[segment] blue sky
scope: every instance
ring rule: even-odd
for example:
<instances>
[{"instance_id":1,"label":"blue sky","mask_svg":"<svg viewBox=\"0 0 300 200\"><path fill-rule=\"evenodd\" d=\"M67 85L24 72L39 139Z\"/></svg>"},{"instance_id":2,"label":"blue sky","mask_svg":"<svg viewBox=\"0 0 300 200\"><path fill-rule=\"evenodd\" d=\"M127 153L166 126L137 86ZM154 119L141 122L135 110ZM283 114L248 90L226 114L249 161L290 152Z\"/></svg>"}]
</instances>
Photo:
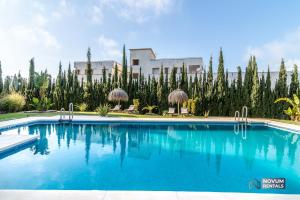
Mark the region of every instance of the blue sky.
<instances>
[{"instance_id":1,"label":"blue sky","mask_svg":"<svg viewBox=\"0 0 300 200\"><path fill-rule=\"evenodd\" d=\"M121 60L121 52L124 42L127 48L135 48L152 47L159 57L179 57L202 56L206 66L210 55L214 56L214 69L216 69L219 47L223 48L225 60L225 67L230 71L235 71L238 64L244 68L250 55L256 55L260 69L265 71L269 63L272 70L278 70L281 58L285 59L289 69L295 64L300 64L300 2L295 0L286 1L272 0L246 0L242 1L238 0L139 0L11 0L0 0L0 56L4 75L12 75L20 70L23 75L27 76L30 57L35 57L37 71L46 68L51 74L56 75L59 61L61 60L65 69L70 61L72 63L77 60L86 60L87 46L92 47L92 60L110 59Z\"/></svg>"}]
</instances>

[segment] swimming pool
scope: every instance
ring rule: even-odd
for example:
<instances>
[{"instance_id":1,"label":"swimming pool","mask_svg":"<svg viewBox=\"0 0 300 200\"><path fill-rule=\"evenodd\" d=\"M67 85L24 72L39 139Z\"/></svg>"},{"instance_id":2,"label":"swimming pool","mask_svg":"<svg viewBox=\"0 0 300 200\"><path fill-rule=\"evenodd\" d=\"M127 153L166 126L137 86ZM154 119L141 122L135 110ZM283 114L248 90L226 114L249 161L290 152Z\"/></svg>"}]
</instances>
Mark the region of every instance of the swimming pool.
<instances>
[{"instance_id":1,"label":"swimming pool","mask_svg":"<svg viewBox=\"0 0 300 200\"><path fill-rule=\"evenodd\" d=\"M36 142L16 151L0 155L0 189L95 190L110 190L197 191L232 192L281 193L300 194L300 148L299 135L292 132L271 127L261 124L252 124L247 126L234 123L213 123L143 122L113 122L103 123L81 122L65 123L41 122L2 130L0 134L40 134L40 139ZM249 188L249 183L254 180L260 180L264 178L286 178L286 189L265 189Z\"/></svg>"}]
</instances>

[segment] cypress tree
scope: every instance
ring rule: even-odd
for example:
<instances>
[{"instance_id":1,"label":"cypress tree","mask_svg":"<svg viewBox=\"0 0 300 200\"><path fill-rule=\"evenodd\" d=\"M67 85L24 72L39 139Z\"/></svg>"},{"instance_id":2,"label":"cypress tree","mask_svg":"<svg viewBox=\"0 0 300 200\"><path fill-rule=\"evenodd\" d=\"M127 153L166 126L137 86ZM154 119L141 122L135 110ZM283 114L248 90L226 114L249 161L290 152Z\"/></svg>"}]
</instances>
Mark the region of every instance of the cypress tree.
<instances>
[{"instance_id":1,"label":"cypress tree","mask_svg":"<svg viewBox=\"0 0 300 200\"><path fill-rule=\"evenodd\" d=\"M31 90L35 89L34 88L35 83L34 85L35 70L34 58L31 58L30 62L29 75L28 89Z\"/></svg>"},{"instance_id":2,"label":"cypress tree","mask_svg":"<svg viewBox=\"0 0 300 200\"><path fill-rule=\"evenodd\" d=\"M187 93L188 93L188 81L186 68L184 62L182 65L181 75L180 88Z\"/></svg>"},{"instance_id":3,"label":"cypress tree","mask_svg":"<svg viewBox=\"0 0 300 200\"><path fill-rule=\"evenodd\" d=\"M224 115L224 104L225 86L225 81L224 66L224 62L222 48L220 48L219 61L217 77L217 96L219 104L218 106L219 114L220 115Z\"/></svg>"},{"instance_id":4,"label":"cypress tree","mask_svg":"<svg viewBox=\"0 0 300 200\"><path fill-rule=\"evenodd\" d=\"M245 105L250 108L251 106L251 94L253 81L252 78L254 73L253 72L253 65L252 60L253 62L253 57L251 56L249 60L248 65L246 69L244 81L243 92L243 106Z\"/></svg>"},{"instance_id":5,"label":"cypress tree","mask_svg":"<svg viewBox=\"0 0 300 200\"><path fill-rule=\"evenodd\" d=\"M157 86L157 93L158 105L160 109L160 113L161 113L164 105L164 96L163 94L164 90L163 92L164 88L164 81L163 66L161 66L159 78Z\"/></svg>"},{"instance_id":6,"label":"cypress tree","mask_svg":"<svg viewBox=\"0 0 300 200\"><path fill-rule=\"evenodd\" d=\"M252 86L250 98L251 98L251 110L252 116L257 116L259 111L258 109L257 111L258 106L259 88L259 84L258 71L255 57L253 57L252 64L252 69L253 73L252 80Z\"/></svg>"},{"instance_id":7,"label":"cypress tree","mask_svg":"<svg viewBox=\"0 0 300 200\"><path fill-rule=\"evenodd\" d=\"M264 73L262 73L262 76L260 82L259 90L257 111L258 111L257 114L258 117L265 117L265 108L264 104L265 100L265 93L264 95L265 89L265 84L266 86L265 82Z\"/></svg>"},{"instance_id":8,"label":"cypress tree","mask_svg":"<svg viewBox=\"0 0 300 200\"><path fill-rule=\"evenodd\" d=\"M177 82L176 84L177 81L176 80L177 68L173 67L171 72L170 79L170 91L174 91L173 90L177 89Z\"/></svg>"},{"instance_id":9,"label":"cypress tree","mask_svg":"<svg viewBox=\"0 0 300 200\"><path fill-rule=\"evenodd\" d=\"M73 102L74 98L73 89L74 89L73 86L73 76L71 68L71 65L69 61L69 64L67 74L67 79L65 95L66 103L67 105L72 102Z\"/></svg>"},{"instance_id":10,"label":"cypress tree","mask_svg":"<svg viewBox=\"0 0 300 200\"><path fill-rule=\"evenodd\" d=\"M92 78L92 74L91 57L91 52L90 48L88 48L87 55L87 59L86 74L87 80L85 86L84 99L88 106L88 110L90 111L94 110L93 93L93 87L94 89Z\"/></svg>"},{"instance_id":11,"label":"cypress tree","mask_svg":"<svg viewBox=\"0 0 300 200\"><path fill-rule=\"evenodd\" d=\"M294 67L291 77L291 81L290 85L289 96L292 97L294 93L295 94L298 95L299 93L299 87L298 72L298 66L296 65L294 65Z\"/></svg>"},{"instance_id":12,"label":"cypress tree","mask_svg":"<svg viewBox=\"0 0 300 200\"><path fill-rule=\"evenodd\" d=\"M270 68L268 67L267 75L266 79L266 83L264 95L264 99L265 115L266 117L270 118L274 116L273 109L273 96L271 87L271 83Z\"/></svg>"},{"instance_id":13,"label":"cypress tree","mask_svg":"<svg viewBox=\"0 0 300 200\"><path fill-rule=\"evenodd\" d=\"M113 81L112 79L113 84L113 88L117 88L118 86L118 67L116 63L114 70Z\"/></svg>"},{"instance_id":14,"label":"cypress tree","mask_svg":"<svg viewBox=\"0 0 300 200\"><path fill-rule=\"evenodd\" d=\"M278 80L276 85L275 86L275 96L276 98L287 97L288 92L287 83L287 75L284 61L282 58L281 62L279 74ZM277 113L276 117L281 118L285 118L285 115L283 114L283 110L287 108L287 105L283 104L278 104L276 107Z\"/></svg>"},{"instance_id":15,"label":"cypress tree","mask_svg":"<svg viewBox=\"0 0 300 200\"><path fill-rule=\"evenodd\" d=\"M190 79L188 83L188 93L187 93L189 97L192 97L193 93L192 95L193 91L193 80L191 74L190 76L189 80Z\"/></svg>"},{"instance_id":16,"label":"cypress tree","mask_svg":"<svg viewBox=\"0 0 300 200\"><path fill-rule=\"evenodd\" d=\"M91 50L92 49L88 48L87 55L87 59L86 72L86 76L87 80L86 82L88 85L92 85L92 72L93 74L92 70L91 57Z\"/></svg>"},{"instance_id":17,"label":"cypress tree","mask_svg":"<svg viewBox=\"0 0 300 200\"><path fill-rule=\"evenodd\" d=\"M107 83L106 70L105 65L104 68L102 70L102 80L103 84L106 84Z\"/></svg>"},{"instance_id":18,"label":"cypress tree","mask_svg":"<svg viewBox=\"0 0 300 200\"><path fill-rule=\"evenodd\" d=\"M213 59L211 55L210 57L208 70L207 77L207 85L206 96L208 103L208 108L211 109L212 109L212 105L213 91Z\"/></svg>"},{"instance_id":19,"label":"cypress tree","mask_svg":"<svg viewBox=\"0 0 300 200\"><path fill-rule=\"evenodd\" d=\"M121 86L126 92L127 90L127 63L126 52L125 45L124 43L123 50L123 57L122 62L123 60L122 65L123 65L122 68L122 82Z\"/></svg>"},{"instance_id":20,"label":"cypress tree","mask_svg":"<svg viewBox=\"0 0 300 200\"><path fill-rule=\"evenodd\" d=\"M11 88L10 90L11 82L11 77L10 76L6 76L4 80L4 85L3 92L6 93L10 93L10 92Z\"/></svg>"},{"instance_id":21,"label":"cypress tree","mask_svg":"<svg viewBox=\"0 0 300 200\"><path fill-rule=\"evenodd\" d=\"M0 95L3 91L3 82L2 71L1 60L0 62Z\"/></svg>"},{"instance_id":22,"label":"cypress tree","mask_svg":"<svg viewBox=\"0 0 300 200\"><path fill-rule=\"evenodd\" d=\"M129 102L131 102L133 98L134 94L132 93L134 93L133 88L133 71L132 67L130 67L129 78L128 84L128 88Z\"/></svg>"},{"instance_id":23,"label":"cypress tree","mask_svg":"<svg viewBox=\"0 0 300 200\"><path fill-rule=\"evenodd\" d=\"M203 112L207 111L209 109L208 105L208 101L206 97L208 87L207 89L207 87L208 83L207 85L207 76L205 68L203 72L202 85L202 108Z\"/></svg>"},{"instance_id":24,"label":"cypress tree","mask_svg":"<svg viewBox=\"0 0 300 200\"><path fill-rule=\"evenodd\" d=\"M236 86L237 84L236 89L237 101L236 106L236 110L240 110L242 108L243 104L243 88L242 75L242 71L240 66L238 66L237 69L238 72Z\"/></svg>"},{"instance_id":25,"label":"cypress tree","mask_svg":"<svg viewBox=\"0 0 300 200\"><path fill-rule=\"evenodd\" d=\"M56 81L56 89L55 87L56 95L56 99L57 109L59 109L63 107L64 101L64 97L63 93L64 95L63 88L63 78L62 65L60 61L59 66L59 70Z\"/></svg>"},{"instance_id":26,"label":"cypress tree","mask_svg":"<svg viewBox=\"0 0 300 200\"><path fill-rule=\"evenodd\" d=\"M229 116L230 111L231 107L230 96L230 90L228 76L228 70L226 70L225 79L225 91L224 106L224 111L223 115L228 116Z\"/></svg>"},{"instance_id":27,"label":"cypress tree","mask_svg":"<svg viewBox=\"0 0 300 200\"><path fill-rule=\"evenodd\" d=\"M198 94L197 95L198 89L198 75L196 72L192 86L192 98L195 99L196 98Z\"/></svg>"}]
</instances>

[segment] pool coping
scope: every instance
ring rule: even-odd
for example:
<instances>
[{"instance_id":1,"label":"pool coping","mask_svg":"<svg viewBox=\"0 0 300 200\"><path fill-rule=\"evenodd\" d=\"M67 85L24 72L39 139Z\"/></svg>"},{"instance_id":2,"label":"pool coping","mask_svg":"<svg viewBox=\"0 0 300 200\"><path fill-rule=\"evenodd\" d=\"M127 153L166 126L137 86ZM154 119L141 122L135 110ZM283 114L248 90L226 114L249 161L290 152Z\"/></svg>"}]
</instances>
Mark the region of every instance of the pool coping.
<instances>
[{"instance_id":1,"label":"pool coping","mask_svg":"<svg viewBox=\"0 0 300 200\"><path fill-rule=\"evenodd\" d=\"M128 199L132 200L137 199L163 199L170 200L168 199L184 200L189 199L193 200L204 199L228 199L232 200L239 199L248 200L252 199L265 200L270 199L300 200L300 195L256 193L238 193L216 192L189 192L155 191L116 191L94 190L85 191L83 190L0 190L0 199L31 199L29 200L42 199L46 200L49 199L70 199L74 200L93 199L101 200L118 199L126 200ZM87 116L85 115L75 115L73 121L76 122L133 122L170 122L174 123L179 122L207 122L211 123L215 122L220 123L234 123L239 124L233 118L217 117L202 118L198 119L188 118L138 118L112 117ZM52 122L54 123L59 122L59 115L51 117L31 117L0 122L0 128L1 130L29 124L34 123ZM248 123L253 124L258 123L267 125L276 128L291 131L300 135L300 125L295 125L263 119L248 119Z\"/></svg>"},{"instance_id":2,"label":"pool coping","mask_svg":"<svg viewBox=\"0 0 300 200\"><path fill-rule=\"evenodd\" d=\"M79 115L75 115L72 121L75 122L81 122L86 123L90 122L94 123L99 122L154 122L166 122L166 123L170 122L174 123L179 122L177 123L186 122L199 122L206 123L204 122L212 123L216 122L217 123L244 123L235 121L233 117L220 117L198 118L139 118L117 117L101 117L97 116ZM48 122L58 123L60 119L59 115L49 117L31 117L11 120L5 121L0 122L0 130L11 128L18 126L26 125L31 123ZM262 123L271 127L282 129L294 132L300 135L300 125L289 124L281 122L274 121L266 119L256 118L249 118L248 121L251 124L262 124ZM65 119L63 122L67 123L71 121Z\"/></svg>"}]
</instances>

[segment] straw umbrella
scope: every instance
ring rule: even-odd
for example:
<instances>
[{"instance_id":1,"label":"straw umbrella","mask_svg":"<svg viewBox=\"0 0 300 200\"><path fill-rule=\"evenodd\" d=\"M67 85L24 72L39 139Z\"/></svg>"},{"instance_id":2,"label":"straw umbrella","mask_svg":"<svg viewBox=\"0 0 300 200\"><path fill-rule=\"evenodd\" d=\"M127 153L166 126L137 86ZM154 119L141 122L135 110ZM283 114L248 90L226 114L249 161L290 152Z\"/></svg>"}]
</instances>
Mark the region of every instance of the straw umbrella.
<instances>
[{"instance_id":1,"label":"straw umbrella","mask_svg":"<svg viewBox=\"0 0 300 200\"><path fill-rule=\"evenodd\" d=\"M118 103L118 105L120 105L120 101L128 101L128 95L123 89L119 88L116 88L110 92L108 96L108 100L111 101L117 101Z\"/></svg>"},{"instance_id":2,"label":"straw umbrella","mask_svg":"<svg viewBox=\"0 0 300 200\"><path fill-rule=\"evenodd\" d=\"M180 109L179 105L188 100L188 96L187 95L184 91L180 89L177 89L173 91L169 94L168 98L168 102L173 104L177 103L178 105L178 114L180 114Z\"/></svg>"}]
</instances>

